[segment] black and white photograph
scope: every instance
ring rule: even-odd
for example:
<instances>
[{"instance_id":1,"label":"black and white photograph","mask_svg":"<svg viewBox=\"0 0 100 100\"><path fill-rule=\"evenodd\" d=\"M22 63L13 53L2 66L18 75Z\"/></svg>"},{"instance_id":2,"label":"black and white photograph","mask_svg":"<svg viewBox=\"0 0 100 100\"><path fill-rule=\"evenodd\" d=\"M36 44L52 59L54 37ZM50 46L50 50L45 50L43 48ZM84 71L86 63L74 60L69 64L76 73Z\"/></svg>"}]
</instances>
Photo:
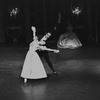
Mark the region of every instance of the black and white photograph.
<instances>
[{"instance_id":1,"label":"black and white photograph","mask_svg":"<svg viewBox=\"0 0 100 100\"><path fill-rule=\"evenodd\" d=\"M100 0L0 0L0 100L100 100L100 30L99 32L100 26Z\"/></svg>"}]
</instances>

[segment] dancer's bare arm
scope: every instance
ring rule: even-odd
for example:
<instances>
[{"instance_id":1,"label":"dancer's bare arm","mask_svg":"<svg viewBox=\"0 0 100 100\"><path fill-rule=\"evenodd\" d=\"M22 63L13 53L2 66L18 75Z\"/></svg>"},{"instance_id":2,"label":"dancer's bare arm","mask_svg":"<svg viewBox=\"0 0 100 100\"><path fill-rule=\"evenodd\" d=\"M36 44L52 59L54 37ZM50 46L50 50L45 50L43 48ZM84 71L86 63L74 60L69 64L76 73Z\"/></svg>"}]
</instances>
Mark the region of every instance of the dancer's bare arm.
<instances>
[{"instance_id":1,"label":"dancer's bare arm","mask_svg":"<svg viewBox=\"0 0 100 100\"><path fill-rule=\"evenodd\" d=\"M58 53L59 51L59 50L47 48L46 46L40 46L38 47L42 50L53 51L54 53Z\"/></svg>"}]
</instances>

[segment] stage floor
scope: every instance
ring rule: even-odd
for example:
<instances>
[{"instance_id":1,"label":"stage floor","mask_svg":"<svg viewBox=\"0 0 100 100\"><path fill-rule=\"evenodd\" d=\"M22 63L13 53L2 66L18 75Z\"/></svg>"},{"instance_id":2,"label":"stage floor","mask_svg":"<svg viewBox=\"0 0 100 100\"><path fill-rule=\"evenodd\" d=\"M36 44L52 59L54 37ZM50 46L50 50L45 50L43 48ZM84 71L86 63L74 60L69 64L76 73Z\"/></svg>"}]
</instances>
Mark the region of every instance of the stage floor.
<instances>
[{"instance_id":1,"label":"stage floor","mask_svg":"<svg viewBox=\"0 0 100 100\"><path fill-rule=\"evenodd\" d=\"M100 47L98 46L86 46L88 47L83 47L72 50L69 49L61 50L59 54L55 54L51 52L49 52L49 55L54 67L58 74L57 75L53 75L52 72L43 58L42 59L44 65L48 75L48 77L47 79L35 80L28 80L27 84L24 84L23 80L20 76L21 70L23 65L24 59L28 49L27 47L0 47L0 100L100 100Z\"/></svg>"}]
</instances>

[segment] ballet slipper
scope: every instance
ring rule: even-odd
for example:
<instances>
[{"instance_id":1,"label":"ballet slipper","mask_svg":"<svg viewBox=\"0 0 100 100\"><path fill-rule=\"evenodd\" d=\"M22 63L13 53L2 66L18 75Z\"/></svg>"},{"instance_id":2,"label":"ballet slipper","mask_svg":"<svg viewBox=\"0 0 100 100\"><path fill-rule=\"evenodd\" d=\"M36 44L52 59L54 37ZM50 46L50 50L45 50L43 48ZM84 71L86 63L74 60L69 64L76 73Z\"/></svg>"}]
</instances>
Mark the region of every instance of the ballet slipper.
<instances>
[{"instance_id":1,"label":"ballet slipper","mask_svg":"<svg viewBox=\"0 0 100 100\"><path fill-rule=\"evenodd\" d=\"M57 72L54 71L53 74L56 75L57 75Z\"/></svg>"},{"instance_id":2,"label":"ballet slipper","mask_svg":"<svg viewBox=\"0 0 100 100\"><path fill-rule=\"evenodd\" d=\"M24 83L28 82L27 81L26 77L24 80Z\"/></svg>"}]
</instances>

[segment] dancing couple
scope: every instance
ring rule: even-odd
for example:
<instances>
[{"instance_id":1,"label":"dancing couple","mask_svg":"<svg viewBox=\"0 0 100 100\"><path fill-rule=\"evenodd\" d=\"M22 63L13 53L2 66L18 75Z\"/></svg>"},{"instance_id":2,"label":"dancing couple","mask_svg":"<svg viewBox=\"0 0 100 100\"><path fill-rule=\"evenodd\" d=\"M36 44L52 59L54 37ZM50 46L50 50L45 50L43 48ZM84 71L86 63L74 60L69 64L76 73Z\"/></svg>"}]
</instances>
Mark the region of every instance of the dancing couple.
<instances>
[{"instance_id":1,"label":"dancing couple","mask_svg":"<svg viewBox=\"0 0 100 100\"><path fill-rule=\"evenodd\" d=\"M32 27L33 35L33 41L30 43L28 52L27 52L25 60L23 66L21 74L21 77L24 78L24 82L26 83L28 78L29 79L39 79L46 78L47 76L47 75L42 62L37 52L38 51L42 51L40 50L45 51L43 50L50 51L54 51L52 52L57 53L60 51L58 50L48 48L45 46L46 42L46 41L51 35L52 34L48 33L39 41L37 36L36 35L36 28L34 27ZM53 73L56 73L53 68L51 65L51 69L53 70Z\"/></svg>"},{"instance_id":2,"label":"dancing couple","mask_svg":"<svg viewBox=\"0 0 100 100\"><path fill-rule=\"evenodd\" d=\"M81 47L82 45L80 41L76 35L73 31L73 27L70 23L70 21L68 21L68 24L67 31L59 37L57 44L57 47L63 49L69 48L70 49L75 49Z\"/></svg>"}]
</instances>

